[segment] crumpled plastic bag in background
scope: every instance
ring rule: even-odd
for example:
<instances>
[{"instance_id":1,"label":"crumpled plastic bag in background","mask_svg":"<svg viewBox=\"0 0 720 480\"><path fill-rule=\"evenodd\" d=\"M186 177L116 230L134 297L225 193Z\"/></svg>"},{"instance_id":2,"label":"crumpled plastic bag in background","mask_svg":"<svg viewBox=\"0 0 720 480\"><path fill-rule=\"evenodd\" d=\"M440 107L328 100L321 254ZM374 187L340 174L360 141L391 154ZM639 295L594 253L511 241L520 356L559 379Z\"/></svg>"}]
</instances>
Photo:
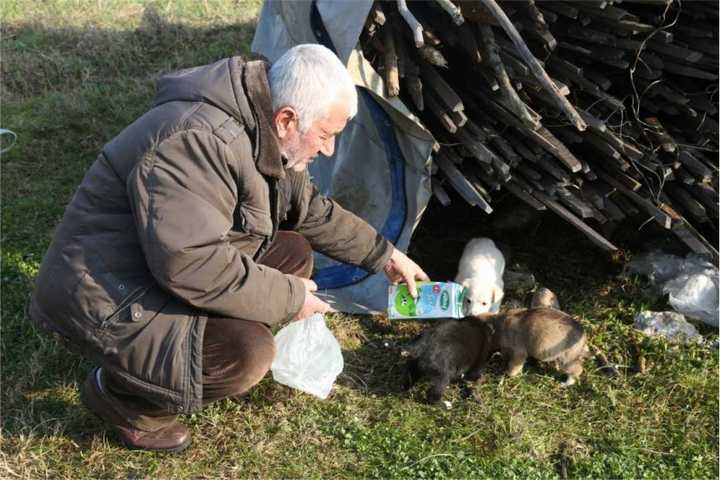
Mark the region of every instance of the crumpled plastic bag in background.
<instances>
[{"instance_id":1,"label":"crumpled plastic bag in background","mask_svg":"<svg viewBox=\"0 0 720 480\"><path fill-rule=\"evenodd\" d=\"M686 321L682 314L675 312L662 312L642 311L635 316L634 328L641 331L647 335L665 337L674 342L687 343L704 343L704 338L698 332L695 326Z\"/></svg>"},{"instance_id":2,"label":"crumpled plastic bag in background","mask_svg":"<svg viewBox=\"0 0 720 480\"><path fill-rule=\"evenodd\" d=\"M687 316L704 322L712 326L718 327L718 269L708 269L701 272L691 273L684 273L666 282L663 288L663 292L669 294L669 303L675 310Z\"/></svg>"},{"instance_id":3,"label":"crumpled plastic bag in background","mask_svg":"<svg viewBox=\"0 0 720 480\"><path fill-rule=\"evenodd\" d=\"M720 310L718 268L701 256L694 254L688 254L686 258L659 252L651 252L639 256L627 265L629 271L647 276L650 282L661 288L663 294L669 295L669 303L677 312L715 327L719 326Z\"/></svg>"},{"instance_id":4,"label":"crumpled plastic bag in background","mask_svg":"<svg viewBox=\"0 0 720 480\"><path fill-rule=\"evenodd\" d=\"M275 334L276 352L271 368L274 381L316 396L322 399L327 398L334 382L343 369L344 363L339 343L327 327L324 318L320 313L302 320L291 322Z\"/></svg>"}]
</instances>

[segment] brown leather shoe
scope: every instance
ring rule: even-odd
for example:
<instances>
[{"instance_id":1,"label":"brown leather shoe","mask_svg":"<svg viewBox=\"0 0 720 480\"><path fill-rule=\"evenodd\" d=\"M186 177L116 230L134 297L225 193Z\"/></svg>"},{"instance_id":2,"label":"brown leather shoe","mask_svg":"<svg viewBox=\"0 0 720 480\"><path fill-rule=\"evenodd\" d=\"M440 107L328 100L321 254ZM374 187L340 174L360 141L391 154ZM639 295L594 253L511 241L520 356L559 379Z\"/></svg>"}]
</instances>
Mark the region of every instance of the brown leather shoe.
<instances>
[{"instance_id":1,"label":"brown leather shoe","mask_svg":"<svg viewBox=\"0 0 720 480\"><path fill-rule=\"evenodd\" d=\"M191 436L189 430L179 422L174 422L156 431L146 431L133 428L117 414L108 402L106 395L100 388L97 381L97 367L90 372L80 389L81 402L94 414L102 420L110 424L117 432L122 442L130 448L173 453L178 453L189 447L191 443Z\"/></svg>"}]
</instances>

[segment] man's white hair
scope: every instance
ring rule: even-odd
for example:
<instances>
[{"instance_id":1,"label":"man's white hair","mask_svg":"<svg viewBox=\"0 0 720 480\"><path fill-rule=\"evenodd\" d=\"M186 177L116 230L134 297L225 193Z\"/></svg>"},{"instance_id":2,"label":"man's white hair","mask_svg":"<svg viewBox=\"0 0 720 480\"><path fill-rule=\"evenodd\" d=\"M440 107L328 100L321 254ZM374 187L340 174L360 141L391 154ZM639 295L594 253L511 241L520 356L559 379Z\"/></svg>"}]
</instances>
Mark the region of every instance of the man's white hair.
<instances>
[{"instance_id":1,"label":"man's white hair","mask_svg":"<svg viewBox=\"0 0 720 480\"><path fill-rule=\"evenodd\" d=\"M331 107L344 98L348 98L350 118L354 117L357 111L357 93L351 77L346 68L334 53L326 47L316 44L301 44L290 49L272 64L268 77L271 91L274 113L284 107L290 107L297 111L300 131L305 132L313 122L329 113Z\"/></svg>"}]
</instances>

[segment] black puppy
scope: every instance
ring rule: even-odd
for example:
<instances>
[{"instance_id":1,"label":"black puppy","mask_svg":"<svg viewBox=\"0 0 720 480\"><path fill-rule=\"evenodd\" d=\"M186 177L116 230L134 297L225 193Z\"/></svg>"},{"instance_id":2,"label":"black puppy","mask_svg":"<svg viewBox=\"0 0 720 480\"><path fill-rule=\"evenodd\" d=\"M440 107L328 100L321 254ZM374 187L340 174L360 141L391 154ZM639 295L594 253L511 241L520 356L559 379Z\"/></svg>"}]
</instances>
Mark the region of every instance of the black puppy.
<instances>
[{"instance_id":1,"label":"black puppy","mask_svg":"<svg viewBox=\"0 0 720 480\"><path fill-rule=\"evenodd\" d=\"M475 381L480 377L481 371L490 354L491 326L475 317L467 317L460 320L450 319L438 320L437 324L421 333L402 350L401 355L408 358L407 369L406 387L410 389L421 377L426 377L430 383L427 398L428 402L435 403L440 401L445 390L452 380L461 377L468 381Z\"/></svg>"}]
</instances>

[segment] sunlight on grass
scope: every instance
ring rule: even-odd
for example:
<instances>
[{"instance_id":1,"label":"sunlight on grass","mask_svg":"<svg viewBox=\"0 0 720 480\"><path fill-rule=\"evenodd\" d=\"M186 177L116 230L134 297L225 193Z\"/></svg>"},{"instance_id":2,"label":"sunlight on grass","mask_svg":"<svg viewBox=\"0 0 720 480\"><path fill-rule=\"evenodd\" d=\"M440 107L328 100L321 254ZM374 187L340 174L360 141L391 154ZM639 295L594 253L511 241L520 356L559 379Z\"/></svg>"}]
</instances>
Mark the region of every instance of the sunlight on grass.
<instances>
[{"instance_id":1,"label":"sunlight on grass","mask_svg":"<svg viewBox=\"0 0 720 480\"><path fill-rule=\"evenodd\" d=\"M16 0L4 4L0 16L0 21L7 26L28 22L37 25L49 26L53 28L72 27L92 27L119 31L137 28L143 20L143 15L156 15L171 23L180 22L189 26L200 27L212 26L216 28L255 19L262 0L240 0L236 1L220 0L131 1L125 0L47 0L40 3L34 0Z\"/></svg>"}]
</instances>

